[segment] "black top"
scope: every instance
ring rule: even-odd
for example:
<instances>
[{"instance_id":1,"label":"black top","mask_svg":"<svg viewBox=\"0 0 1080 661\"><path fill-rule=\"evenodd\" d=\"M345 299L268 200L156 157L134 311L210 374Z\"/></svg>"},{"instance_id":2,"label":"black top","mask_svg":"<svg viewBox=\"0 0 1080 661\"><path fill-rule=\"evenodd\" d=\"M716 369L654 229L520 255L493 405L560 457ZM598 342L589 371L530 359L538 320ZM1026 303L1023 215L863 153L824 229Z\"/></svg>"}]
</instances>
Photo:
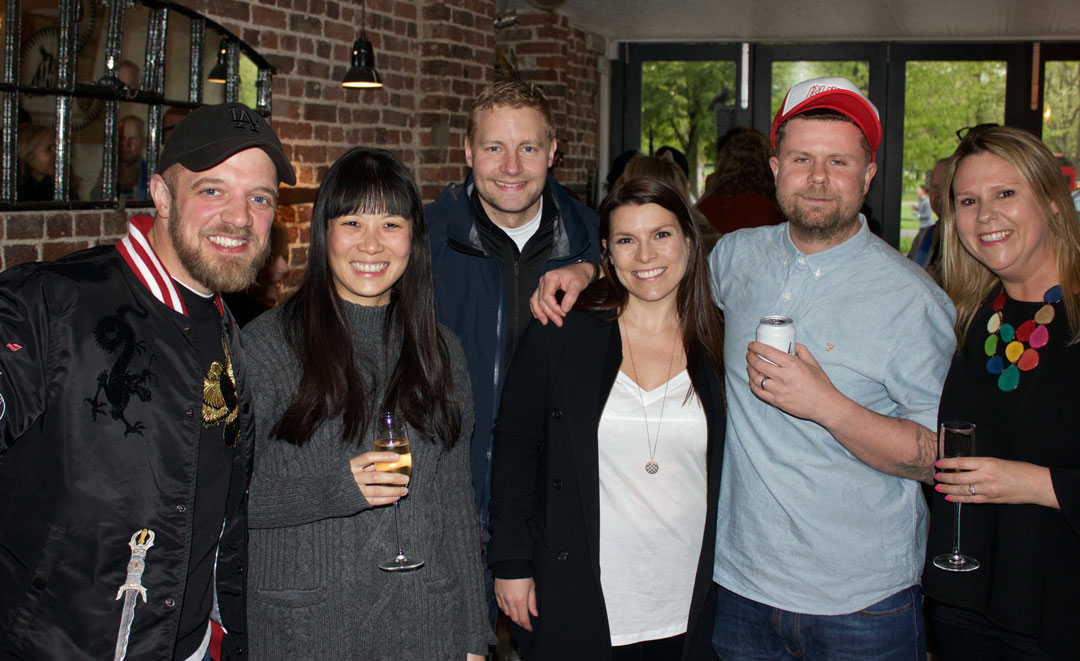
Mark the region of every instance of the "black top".
<instances>
[{"instance_id":1,"label":"black top","mask_svg":"<svg viewBox=\"0 0 1080 661\"><path fill-rule=\"evenodd\" d=\"M557 207L549 191L545 187L540 225L520 251L515 241L489 218L480 200L478 193L474 187L471 197L477 220L476 226L480 241L486 251L500 262L506 304L504 365L510 365L518 341L532 318L529 307L529 300L536 288L544 264L551 256Z\"/></svg>"},{"instance_id":2,"label":"black top","mask_svg":"<svg viewBox=\"0 0 1080 661\"><path fill-rule=\"evenodd\" d=\"M191 320L160 299L115 246L100 246L55 261L20 265L0 272L0 322L6 338L0 343L0 397L6 400L0 426L0 623L0 658L91 660L112 658L125 599L116 600L118 588L126 583L131 537L145 528L155 534L153 546L147 551L141 579L147 599L128 591L137 600L126 659L162 661L174 655L193 536L201 418L203 376L207 370L191 337ZM246 659L247 477L250 473L254 432L243 350L235 323L218 315L218 335L226 334L240 395L238 443L222 472L231 473L224 515L216 517L217 598L223 624L222 659ZM144 236L153 219L132 217L132 236Z\"/></svg>"},{"instance_id":3,"label":"black top","mask_svg":"<svg viewBox=\"0 0 1080 661\"><path fill-rule=\"evenodd\" d=\"M611 640L601 583L599 555L600 508L597 430L602 412L622 362L621 337L616 321L573 310L567 315L563 328L533 322L522 338L506 382L495 431L488 557L495 578L534 577L539 616L532 618L532 633L512 625L513 636L529 660L574 658L601 661L611 658ZM715 585L712 581L718 497L721 477L726 416L721 379L701 358L691 369L708 426L707 469L707 513L681 660L716 660L710 643L715 609ZM665 571L647 567L642 571Z\"/></svg>"},{"instance_id":4,"label":"black top","mask_svg":"<svg viewBox=\"0 0 1080 661\"><path fill-rule=\"evenodd\" d=\"M230 478L229 469L239 430L237 410L238 399L231 357L226 351L221 326L221 316L215 298L204 298L178 284L177 288L183 298L192 326L191 336L204 368L199 376L203 384L203 395L194 506L190 561L179 626L175 659L186 659L199 648L204 636L213 601L213 577L218 539L221 533Z\"/></svg>"},{"instance_id":5,"label":"black top","mask_svg":"<svg viewBox=\"0 0 1080 661\"><path fill-rule=\"evenodd\" d=\"M977 424L976 454L1049 466L1061 511L1033 505L965 505L962 510L961 551L978 559L982 567L969 573L949 573L936 568L929 561L933 556L951 551L953 505L934 493L924 581L925 594L941 603L974 611L1002 629L1039 638L1039 644L1049 652L1071 658L1080 644L1080 470L1080 442L1074 417L1080 406L1080 345L1065 346L1070 332L1063 304L1055 304L1055 319L1048 325L1049 343L1038 350L1040 360L1033 370L1020 372L1018 387L1009 393L998 388L998 377L988 372L984 346L989 335L986 324L992 313L989 300L975 317L963 348L957 353L945 383L939 411L940 421L967 420ZM1007 300L1003 309L1003 321L1016 328L1033 317L1044 304ZM996 353L1004 354L1003 343Z\"/></svg>"},{"instance_id":6,"label":"black top","mask_svg":"<svg viewBox=\"0 0 1080 661\"><path fill-rule=\"evenodd\" d=\"M19 184L19 201L50 201L54 199L54 177L50 175L44 177L39 181L29 177L20 177Z\"/></svg>"}]
</instances>

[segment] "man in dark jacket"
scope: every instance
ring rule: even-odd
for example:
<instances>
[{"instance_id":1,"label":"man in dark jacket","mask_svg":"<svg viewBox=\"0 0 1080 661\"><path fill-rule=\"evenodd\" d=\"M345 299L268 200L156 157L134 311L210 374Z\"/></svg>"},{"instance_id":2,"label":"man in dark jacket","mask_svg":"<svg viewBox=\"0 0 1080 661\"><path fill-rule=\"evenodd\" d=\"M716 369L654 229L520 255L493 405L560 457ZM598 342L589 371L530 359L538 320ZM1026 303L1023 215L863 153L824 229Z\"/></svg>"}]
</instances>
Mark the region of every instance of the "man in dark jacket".
<instances>
[{"instance_id":1,"label":"man in dark jacket","mask_svg":"<svg viewBox=\"0 0 1080 661\"><path fill-rule=\"evenodd\" d=\"M529 299L545 274L568 265L578 265L587 280L595 274L600 257L597 214L575 200L547 173L556 149L549 101L535 85L509 79L485 88L471 108L465 143L466 162L473 170L462 185L451 184L425 211L429 228L438 319L457 333L466 351L473 391L476 421L471 446L471 470L481 531L487 530L492 445L492 432L505 372L521 334L530 321Z\"/></svg>"},{"instance_id":2,"label":"man in dark jacket","mask_svg":"<svg viewBox=\"0 0 1080 661\"><path fill-rule=\"evenodd\" d=\"M280 182L295 183L295 174L268 122L244 106L236 103L196 109L176 128L165 145L150 187L157 217L133 216L128 235L116 245L93 248L55 262L17 266L0 275L0 543L0 658L71 659L209 659L212 611L225 630L221 658L240 658L245 652L246 492L252 457L251 405L237 326L216 292L246 288L264 260Z\"/></svg>"}]
</instances>

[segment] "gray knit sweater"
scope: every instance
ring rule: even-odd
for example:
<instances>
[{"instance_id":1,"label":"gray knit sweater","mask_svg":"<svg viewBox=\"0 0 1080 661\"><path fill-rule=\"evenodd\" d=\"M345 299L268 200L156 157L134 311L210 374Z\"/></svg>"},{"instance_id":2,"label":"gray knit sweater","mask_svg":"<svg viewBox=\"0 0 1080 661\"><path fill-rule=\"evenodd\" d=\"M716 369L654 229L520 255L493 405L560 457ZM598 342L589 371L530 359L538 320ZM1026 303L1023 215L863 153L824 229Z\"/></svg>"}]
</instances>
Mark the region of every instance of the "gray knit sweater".
<instances>
[{"instance_id":1,"label":"gray knit sweater","mask_svg":"<svg viewBox=\"0 0 1080 661\"><path fill-rule=\"evenodd\" d=\"M464 661L467 653L485 654L493 639L488 622L481 567L479 531L474 510L468 459L473 416L467 368L461 345L449 329L439 328L448 348L456 389L453 395L463 411L461 436L450 451L441 444L423 441L411 427L413 474L409 494L400 505L402 542L406 551L427 561L418 571L389 573L378 569L377 563L395 556L393 507L370 507L350 472L349 459L372 448L372 431L364 443L347 446L341 442L341 418L329 421L301 448L269 436L270 430L293 398L301 373L298 361L288 345L281 325L282 308L275 308L247 326L243 333L250 379L255 393L256 449L249 507L248 635L252 659L400 661L406 659ZM345 304L345 312L358 362L379 366L366 391L381 401L388 376L382 365L395 363L397 350L384 361L383 326L386 309Z\"/></svg>"}]
</instances>

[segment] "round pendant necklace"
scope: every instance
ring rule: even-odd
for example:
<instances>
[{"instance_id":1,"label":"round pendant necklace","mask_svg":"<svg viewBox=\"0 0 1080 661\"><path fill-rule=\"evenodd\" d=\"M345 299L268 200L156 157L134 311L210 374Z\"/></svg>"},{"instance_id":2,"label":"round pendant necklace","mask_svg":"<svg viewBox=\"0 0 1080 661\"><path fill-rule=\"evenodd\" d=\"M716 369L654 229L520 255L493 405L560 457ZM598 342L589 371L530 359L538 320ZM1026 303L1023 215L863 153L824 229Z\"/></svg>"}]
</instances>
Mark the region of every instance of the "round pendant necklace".
<instances>
[{"instance_id":1,"label":"round pendant necklace","mask_svg":"<svg viewBox=\"0 0 1080 661\"><path fill-rule=\"evenodd\" d=\"M628 351L630 355L634 376L633 380L637 389L646 427L646 436L649 452L649 459L645 465L645 471L649 474L656 474L659 470L659 466L655 459L655 455L658 445L659 437L671 376L671 371L676 347L678 343L679 335L676 331L671 352L660 413L656 428L655 437L651 434L642 392L638 379L638 373L628 332L626 336Z\"/></svg>"},{"instance_id":2,"label":"round pendant necklace","mask_svg":"<svg viewBox=\"0 0 1080 661\"><path fill-rule=\"evenodd\" d=\"M1039 350L1047 345L1049 338L1048 326L1055 317L1054 305L1062 300L1062 291L1059 284L1047 289L1043 297L1044 303L1032 318L1015 327L1005 322L1003 309L1008 298L1003 290L996 296L992 304L992 313L987 323L988 336L984 344L984 352L988 357L986 368L989 374L998 375L997 386L1004 392L1011 392L1018 387L1020 372L1032 371L1040 362ZM1004 346L1004 357L997 351Z\"/></svg>"}]
</instances>

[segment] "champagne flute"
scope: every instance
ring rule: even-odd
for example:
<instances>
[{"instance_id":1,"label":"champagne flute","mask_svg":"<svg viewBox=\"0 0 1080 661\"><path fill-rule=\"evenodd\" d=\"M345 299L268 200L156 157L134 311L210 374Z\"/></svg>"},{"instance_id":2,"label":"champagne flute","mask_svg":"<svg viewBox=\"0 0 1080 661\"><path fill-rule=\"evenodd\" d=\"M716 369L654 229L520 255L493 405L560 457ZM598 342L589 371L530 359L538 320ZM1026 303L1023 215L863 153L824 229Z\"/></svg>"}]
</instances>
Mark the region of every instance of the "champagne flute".
<instances>
[{"instance_id":1,"label":"champagne flute","mask_svg":"<svg viewBox=\"0 0 1080 661\"><path fill-rule=\"evenodd\" d=\"M410 444L405 429L404 422L387 412L384 417L378 422L374 442L374 450L378 452L393 452L400 456L395 462L376 462L374 466L375 470L385 472L396 472L411 477L412 461ZM396 557L380 563L379 568L386 571L403 571L416 569L424 565L424 560L406 555L401 543L399 505L400 500L393 502L395 524L397 553Z\"/></svg>"},{"instance_id":2,"label":"champagne flute","mask_svg":"<svg viewBox=\"0 0 1080 661\"><path fill-rule=\"evenodd\" d=\"M941 424L939 438L939 459L974 456L975 451L975 424L968 422L946 422ZM954 506L953 533L953 549L951 553L938 555L933 560L934 566L945 571L958 572L966 572L978 569L980 565L978 560L960 552L960 535L961 503L955 502ZM964 472L957 469L950 469L946 472Z\"/></svg>"}]
</instances>

